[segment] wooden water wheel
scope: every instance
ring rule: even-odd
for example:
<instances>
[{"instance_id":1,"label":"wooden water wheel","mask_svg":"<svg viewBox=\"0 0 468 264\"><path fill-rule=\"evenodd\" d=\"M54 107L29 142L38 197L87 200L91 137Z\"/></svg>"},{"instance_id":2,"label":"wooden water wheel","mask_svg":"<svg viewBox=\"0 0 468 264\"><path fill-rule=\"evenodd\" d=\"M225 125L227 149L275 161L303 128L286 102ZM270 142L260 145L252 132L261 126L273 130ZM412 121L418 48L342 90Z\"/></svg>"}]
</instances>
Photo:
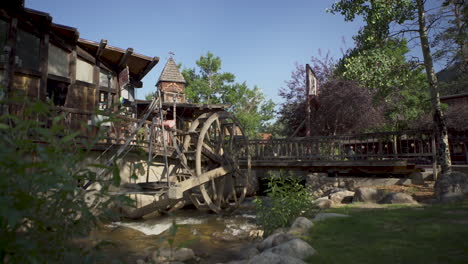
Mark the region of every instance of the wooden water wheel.
<instances>
[{"instance_id":1,"label":"wooden water wheel","mask_svg":"<svg viewBox=\"0 0 468 264\"><path fill-rule=\"evenodd\" d=\"M242 148L241 144L247 144L247 140L241 127L237 119L227 112L219 111L220 112L207 113L203 114L193 121L184 139L182 152L187 163L191 168L195 177L201 177L209 175L210 180L188 190L188 196L195 206L200 209L209 209L217 213L234 209L238 207L245 197L247 190L247 186L249 179L249 172L241 171L238 161L238 157Z\"/></svg>"},{"instance_id":2,"label":"wooden water wheel","mask_svg":"<svg viewBox=\"0 0 468 264\"><path fill-rule=\"evenodd\" d=\"M129 217L137 218L157 210L162 212L176 210L190 200L198 209L210 210L216 213L228 212L237 208L246 196L250 170L245 168L241 170L238 160L242 151L246 151L248 142L238 120L232 115L224 111L214 111L204 113L191 120L188 130L167 129L166 133L161 125L157 136L152 137L159 152L154 155L164 159L166 164L162 164L160 159L156 160L152 159L156 166L164 166L161 176L157 182L138 183L146 192L156 198L153 202L133 211ZM167 139L169 143L161 150L161 142L166 142Z\"/></svg>"}]
</instances>

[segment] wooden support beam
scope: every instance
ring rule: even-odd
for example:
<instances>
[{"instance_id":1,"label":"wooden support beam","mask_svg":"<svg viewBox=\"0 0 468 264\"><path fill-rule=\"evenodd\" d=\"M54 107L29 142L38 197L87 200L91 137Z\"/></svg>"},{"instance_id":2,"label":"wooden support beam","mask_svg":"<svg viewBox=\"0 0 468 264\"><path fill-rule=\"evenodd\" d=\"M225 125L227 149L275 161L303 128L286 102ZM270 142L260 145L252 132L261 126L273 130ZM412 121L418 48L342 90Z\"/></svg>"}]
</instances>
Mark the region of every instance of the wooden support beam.
<instances>
[{"instance_id":1,"label":"wooden support beam","mask_svg":"<svg viewBox=\"0 0 468 264\"><path fill-rule=\"evenodd\" d=\"M69 56L70 60L69 61L69 73L70 85L69 85L67 94L65 102L65 106L69 106L70 102L70 99L73 93L73 90L76 89L75 84L76 80L77 62L77 54L76 47L75 47Z\"/></svg>"},{"instance_id":2,"label":"wooden support beam","mask_svg":"<svg viewBox=\"0 0 468 264\"><path fill-rule=\"evenodd\" d=\"M230 167L226 166L225 167L221 167L208 171L197 177L193 177L189 179L179 183L169 188L168 197L171 199L181 199L183 196L183 192L184 192L196 186L198 186L211 180L225 175L231 172L232 170Z\"/></svg>"},{"instance_id":3,"label":"wooden support beam","mask_svg":"<svg viewBox=\"0 0 468 264\"><path fill-rule=\"evenodd\" d=\"M14 74L16 66L15 60L16 56L16 46L18 19L16 18L12 18L9 31L8 38L6 42L5 48L9 47L10 48L9 53L8 60L6 63L8 64L6 70L5 74L6 78L5 82L7 83L6 92L6 97L10 97L13 88Z\"/></svg>"},{"instance_id":4,"label":"wooden support beam","mask_svg":"<svg viewBox=\"0 0 468 264\"><path fill-rule=\"evenodd\" d=\"M118 64L118 68L121 69L125 67L127 63L128 59L131 55L132 53L133 55L133 48L127 48L127 49L124 55L123 54Z\"/></svg>"},{"instance_id":5,"label":"wooden support beam","mask_svg":"<svg viewBox=\"0 0 468 264\"><path fill-rule=\"evenodd\" d=\"M139 75L139 79L141 80L159 61L159 57L153 57L152 61L151 61Z\"/></svg>"},{"instance_id":6,"label":"wooden support beam","mask_svg":"<svg viewBox=\"0 0 468 264\"><path fill-rule=\"evenodd\" d=\"M40 56L40 67L41 77L40 84L38 88L37 95L39 100L45 101L46 97L47 89L48 65L49 42L49 33L45 33L41 39Z\"/></svg>"},{"instance_id":7,"label":"wooden support beam","mask_svg":"<svg viewBox=\"0 0 468 264\"><path fill-rule=\"evenodd\" d=\"M104 50L107 45L107 40L103 39L101 39L98 49L96 53L96 58L99 59L102 54Z\"/></svg>"}]
</instances>

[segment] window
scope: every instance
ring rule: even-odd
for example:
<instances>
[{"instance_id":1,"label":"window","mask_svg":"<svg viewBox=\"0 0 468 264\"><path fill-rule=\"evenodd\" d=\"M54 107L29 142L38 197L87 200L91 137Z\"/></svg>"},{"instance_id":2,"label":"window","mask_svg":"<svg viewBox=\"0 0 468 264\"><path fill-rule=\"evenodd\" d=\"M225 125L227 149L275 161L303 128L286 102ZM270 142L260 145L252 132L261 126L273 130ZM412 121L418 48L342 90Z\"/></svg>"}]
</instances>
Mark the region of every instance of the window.
<instances>
[{"instance_id":1,"label":"window","mask_svg":"<svg viewBox=\"0 0 468 264\"><path fill-rule=\"evenodd\" d=\"M100 86L102 87L114 89L115 87L115 76L111 73L101 69L100 74ZM109 80L109 76L110 78L110 83Z\"/></svg>"},{"instance_id":2,"label":"window","mask_svg":"<svg viewBox=\"0 0 468 264\"><path fill-rule=\"evenodd\" d=\"M68 78L69 76L69 53L51 44L49 44L48 73L51 74L59 76Z\"/></svg>"},{"instance_id":3,"label":"window","mask_svg":"<svg viewBox=\"0 0 468 264\"><path fill-rule=\"evenodd\" d=\"M107 109L108 107L108 93L103 91L100 91L99 98L99 108L100 110Z\"/></svg>"},{"instance_id":4,"label":"window","mask_svg":"<svg viewBox=\"0 0 468 264\"><path fill-rule=\"evenodd\" d=\"M4 55L4 48L6 44L9 28L9 23L5 21L0 19L0 63L4 63L6 62L6 58Z\"/></svg>"},{"instance_id":5,"label":"window","mask_svg":"<svg viewBox=\"0 0 468 264\"><path fill-rule=\"evenodd\" d=\"M121 92L121 96L125 99L126 99L132 102L134 101L134 90L133 86L129 85L127 85Z\"/></svg>"},{"instance_id":6,"label":"window","mask_svg":"<svg viewBox=\"0 0 468 264\"><path fill-rule=\"evenodd\" d=\"M68 84L66 83L48 79L47 84L47 100L53 101L54 105L61 106L65 105L66 98L68 93Z\"/></svg>"},{"instance_id":7,"label":"window","mask_svg":"<svg viewBox=\"0 0 468 264\"><path fill-rule=\"evenodd\" d=\"M16 52L18 58L17 65L20 68L36 70L39 70L40 58L40 38L28 32L18 29L17 35Z\"/></svg>"},{"instance_id":8,"label":"window","mask_svg":"<svg viewBox=\"0 0 468 264\"><path fill-rule=\"evenodd\" d=\"M76 74L76 78L77 80L89 83L93 83L94 70L94 66L91 64L80 59L77 59L77 65L76 70L77 70Z\"/></svg>"}]
</instances>

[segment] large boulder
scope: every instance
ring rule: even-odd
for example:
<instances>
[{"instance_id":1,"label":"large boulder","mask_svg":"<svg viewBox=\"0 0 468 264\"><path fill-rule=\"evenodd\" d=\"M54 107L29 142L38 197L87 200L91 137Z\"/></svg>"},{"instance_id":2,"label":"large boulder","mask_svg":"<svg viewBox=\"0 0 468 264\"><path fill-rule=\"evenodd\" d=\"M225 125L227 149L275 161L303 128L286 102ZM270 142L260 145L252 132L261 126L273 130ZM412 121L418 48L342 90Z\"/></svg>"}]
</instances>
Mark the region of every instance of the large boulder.
<instances>
[{"instance_id":1,"label":"large boulder","mask_svg":"<svg viewBox=\"0 0 468 264\"><path fill-rule=\"evenodd\" d=\"M404 193L389 193L380 201L379 202L379 203L384 204L417 204L417 203L413 198L411 195Z\"/></svg>"},{"instance_id":2,"label":"large boulder","mask_svg":"<svg viewBox=\"0 0 468 264\"><path fill-rule=\"evenodd\" d=\"M348 215L335 213L319 213L314 217L315 218L311 221L316 222L324 220L331 218L338 218L345 217L349 217Z\"/></svg>"},{"instance_id":3,"label":"large boulder","mask_svg":"<svg viewBox=\"0 0 468 264\"><path fill-rule=\"evenodd\" d=\"M195 258L195 255L192 249L186 248L182 248L176 249L171 252L171 249L167 248L160 248L154 252L153 253L152 258L155 263L163 263L169 261L184 262Z\"/></svg>"},{"instance_id":4,"label":"large boulder","mask_svg":"<svg viewBox=\"0 0 468 264\"><path fill-rule=\"evenodd\" d=\"M356 191L353 198L353 202L375 203L379 202L385 196L385 192L382 190L380 190L368 187L361 187L356 190Z\"/></svg>"},{"instance_id":5,"label":"large boulder","mask_svg":"<svg viewBox=\"0 0 468 264\"><path fill-rule=\"evenodd\" d=\"M285 255L301 259L305 259L311 256L316 253L315 249L306 242L301 239L297 238L294 239L286 242L271 248L266 251L267 252L271 252L282 256L286 256Z\"/></svg>"},{"instance_id":6,"label":"large boulder","mask_svg":"<svg viewBox=\"0 0 468 264\"><path fill-rule=\"evenodd\" d=\"M326 209L331 208L332 204L332 201L327 197L323 197L315 200L313 202L314 205L321 209Z\"/></svg>"},{"instance_id":7,"label":"large boulder","mask_svg":"<svg viewBox=\"0 0 468 264\"><path fill-rule=\"evenodd\" d=\"M291 226L292 229L298 228L308 230L306 229L311 229L309 228L313 227L313 222L308 219L305 217L299 217L295 219L295 220Z\"/></svg>"},{"instance_id":8,"label":"large boulder","mask_svg":"<svg viewBox=\"0 0 468 264\"><path fill-rule=\"evenodd\" d=\"M336 204L347 203L351 203L355 194L355 192L347 191L341 191L333 193L329 195L329 199L334 203Z\"/></svg>"},{"instance_id":9,"label":"large boulder","mask_svg":"<svg viewBox=\"0 0 468 264\"><path fill-rule=\"evenodd\" d=\"M449 202L453 201L462 200L468 193L468 176L461 172L456 171L452 171L452 172L444 174L441 177L436 183L434 189L435 187L435 193L438 200L444 202Z\"/></svg>"},{"instance_id":10,"label":"large boulder","mask_svg":"<svg viewBox=\"0 0 468 264\"><path fill-rule=\"evenodd\" d=\"M298 217L293 223L291 226L291 227L287 233L292 234L296 236L301 236L307 233L309 229L313 227L313 222L308 219L304 217Z\"/></svg>"},{"instance_id":11,"label":"large boulder","mask_svg":"<svg viewBox=\"0 0 468 264\"><path fill-rule=\"evenodd\" d=\"M255 246L251 246L251 247L246 248L242 250L241 251L241 258L244 259L249 259L259 254L260 252Z\"/></svg>"},{"instance_id":12,"label":"large boulder","mask_svg":"<svg viewBox=\"0 0 468 264\"><path fill-rule=\"evenodd\" d=\"M282 232L278 232L273 234L269 236L260 243L257 247L258 251L263 251L272 247L274 247L278 245L293 239L296 237L294 235Z\"/></svg>"},{"instance_id":13,"label":"large boulder","mask_svg":"<svg viewBox=\"0 0 468 264\"><path fill-rule=\"evenodd\" d=\"M247 264L305 264L305 262L300 259L291 256L285 255L281 255L268 251L254 257L247 262Z\"/></svg>"},{"instance_id":14,"label":"large boulder","mask_svg":"<svg viewBox=\"0 0 468 264\"><path fill-rule=\"evenodd\" d=\"M424 185L424 176L422 172L414 172L410 174L409 177L411 179L411 183L415 185Z\"/></svg>"}]
</instances>

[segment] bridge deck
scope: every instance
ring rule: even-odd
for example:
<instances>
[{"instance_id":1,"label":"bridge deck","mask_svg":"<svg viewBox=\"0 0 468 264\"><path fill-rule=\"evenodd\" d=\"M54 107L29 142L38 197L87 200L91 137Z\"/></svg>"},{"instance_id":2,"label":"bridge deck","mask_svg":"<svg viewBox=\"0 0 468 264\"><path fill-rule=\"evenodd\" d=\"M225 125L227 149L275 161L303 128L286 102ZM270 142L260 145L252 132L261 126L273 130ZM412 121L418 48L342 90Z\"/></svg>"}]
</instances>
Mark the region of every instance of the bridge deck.
<instances>
[{"instance_id":1,"label":"bridge deck","mask_svg":"<svg viewBox=\"0 0 468 264\"><path fill-rule=\"evenodd\" d=\"M415 164L410 164L404 160L381 160L337 161L325 161L303 160L251 160L251 168L266 169L274 169L287 168L302 169L314 172L327 172L350 173L390 174L409 174L416 171L420 171ZM241 160L239 164L243 167L248 165L246 160Z\"/></svg>"}]
</instances>

